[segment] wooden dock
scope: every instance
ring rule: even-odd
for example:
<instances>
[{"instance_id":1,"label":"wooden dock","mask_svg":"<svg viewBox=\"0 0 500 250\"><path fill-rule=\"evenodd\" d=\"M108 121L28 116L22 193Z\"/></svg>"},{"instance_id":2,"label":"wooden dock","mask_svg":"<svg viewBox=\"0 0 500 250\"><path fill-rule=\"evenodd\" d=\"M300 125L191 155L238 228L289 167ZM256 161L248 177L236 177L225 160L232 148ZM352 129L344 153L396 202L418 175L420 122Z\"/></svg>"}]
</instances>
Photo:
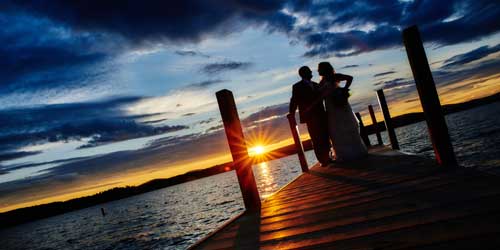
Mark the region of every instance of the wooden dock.
<instances>
[{"instance_id":1,"label":"wooden dock","mask_svg":"<svg viewBox=\"0 0 500 250\"><path fill-rule=\"evenodd\" d=\"M458 168L444 168L418 156L406 155L381 146L371 150L369 156L365 159L345 164L337 164L332 167L313 166L309 172L304 173L273 195L262 202L260 213L244 213L193 246L192 249L500 249L500 177L470 169Z\"/></svg>"}]
</instances>

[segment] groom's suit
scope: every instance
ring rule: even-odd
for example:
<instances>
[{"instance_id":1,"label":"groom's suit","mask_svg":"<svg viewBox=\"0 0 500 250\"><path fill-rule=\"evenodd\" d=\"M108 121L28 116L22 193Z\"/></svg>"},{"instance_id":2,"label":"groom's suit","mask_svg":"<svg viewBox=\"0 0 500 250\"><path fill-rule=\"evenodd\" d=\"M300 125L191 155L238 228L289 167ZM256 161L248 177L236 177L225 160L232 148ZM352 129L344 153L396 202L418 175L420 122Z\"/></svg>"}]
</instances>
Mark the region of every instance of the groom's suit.
<instances>
[{"instance_id":1,"label":"groom's suit","mask_svg":"<svg viewBox=\"0 0 500 250\"><path fill-rule=\"evenodd\" d=\"M329 160L330 160L329 155L330 144L328 135L326 114L320 94L318 89L319 87L317 83L311 81L301 80L293 85L293 89L289 107L290 114L294 114L298 106L300 123L306 123L307 125L308 131L311 138L315 154L319 162L323 164L328 164Z\"/></svg>"}]
</instances>

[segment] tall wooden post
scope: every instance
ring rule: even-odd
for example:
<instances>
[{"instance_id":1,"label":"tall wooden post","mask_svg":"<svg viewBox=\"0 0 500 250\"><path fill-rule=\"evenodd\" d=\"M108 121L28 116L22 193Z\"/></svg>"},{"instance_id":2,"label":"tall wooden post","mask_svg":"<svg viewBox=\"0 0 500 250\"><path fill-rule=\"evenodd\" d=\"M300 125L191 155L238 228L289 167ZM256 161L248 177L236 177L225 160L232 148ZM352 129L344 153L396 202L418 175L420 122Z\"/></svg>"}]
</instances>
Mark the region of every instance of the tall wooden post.
<instances>
[{"instance_id":1,"label":"tall wooden post","mask_svg":"<svg viewBox=\"0 0 500 250\"><path fill-rule=\"evenodd\" d=\"M382 111L384 117L384 121L390 142L393 149L398 150L400 149L399 146L392 121L387 104L383 89L379 89L378 91L377 89L377 95L380 107Z\"/></svg>"},{"instance_id":2,"label":"tall wooden post","mask_svg":"<svg viewBox=\"0 0 500 250\"><path fill-rule=\"evenodd\" d=\"M252 168L252 164L248 155L247 147L245 141L237 110L232 92L226 89L224 89L217 92L216 95L226 134L233 160L234 167L236 172L240 188L243 197L246 210L250 212L256 212L260 211L261 203Z\"/></svg>"},{"instance_id":3,"label":"tall wooden post","mask_svg":"<svg viewBox=\"0 0 500 250\"><path fill-rule=\"evenodd\" d=\"M298 128L298 126L296 123L295 116L292 114L288 114L287 116L289 123L292 135L301 167L303 173L304 172L308 172L309 170L308 164L305 157L304 150L301 140L299 135L300 135Z\"/></svg>"},{"instance_id":4,"label":"tall wooden post","mask_svg":"<svg viewBox=\"0 0 500 250\"><path fill-rule=\"evenodd\" d=\"M436 88L428 62L420 35L417 26L413 26L403 30L403 40L418 92L431 139L438 164L445 166L449 166L453 167L458 165L456 159L446 123L441 107L440 102Z\"/></svg>"},{"instance_id":5,"label":"tall wooden post","mask_svg":"<svg viewBox=\"0 0 500 250\"><path fill-rule=\"evenodd\" d=\"M376 119L376 118L372 105L368 105L368 107L370 115L374 129L377 138L378 144L379 145L383 145L382 137L381 136L380 132L378 128L378 123Z\"/></svg>"},{"instance_id":6,"label":"tall wooden post","mask_svg":"<svg viewBox=\"0 0 500 250\"><path fill-rule=\"evenodd\" d=\"M359 112L356 112L355 115L357 118L359 123L360 129L360 136L362 139L366 146L366 147L370 147L371 145L368 135L366 131L366 129L362 120L362 118Z\"/></svg>"}]
</instances>

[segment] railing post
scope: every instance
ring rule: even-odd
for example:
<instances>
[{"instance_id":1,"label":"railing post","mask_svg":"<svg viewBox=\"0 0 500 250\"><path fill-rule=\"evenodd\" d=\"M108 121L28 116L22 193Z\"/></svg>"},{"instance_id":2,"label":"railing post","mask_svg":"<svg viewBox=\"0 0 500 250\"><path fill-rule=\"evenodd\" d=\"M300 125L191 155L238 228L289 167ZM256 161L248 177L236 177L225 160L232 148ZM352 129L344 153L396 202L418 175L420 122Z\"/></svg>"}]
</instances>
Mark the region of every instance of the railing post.
<instances>
[{"instance_id":1,"label":"railing post","mask_svg":"<svg viewBox=\"0 0 500 250\"><path fill-rule=\"evenodd\" d=\"M403 40L418 92L431 139L437 162L441 165L453 167L458 165L456 159L446 123L441 107L438 94L436 88L428 62L420 35L417 26L413 26L403 30Z\"/></svg>"},{"instance_id":2,"label":"railing post","mask_svg":"<svg viewBox=\"0 0 500 250\"><path fill-rule=\"evenodd\" d=\"M378 91L377 89L377 95L380 107L382 111L384 117L384 121L390 142L393 149L398 150L400 149L399 146L392 121L387 104L383 89L379 89Z\"/></svg>"},{"instance_id":3,"label":"railing post","mask_svg":"<svg viewBox=\"0 0 500 250\"><path fill-rule=\"evenodd\" d=\"M357 118L359 123L360 129L360 136L362 139L366 146L366 147L370 147L371 145L368 135L366 131L366 129L362 120L362 118L359 112L356 112L355 115Z\"/></svg>"},{"instance_id":4,"label":"railing post","mask_svg":"<svg viewBox=\"0 0 500 250\"><path fill-rule=\"evenodd\" d=\"M374 129L377 138L378 144L379 145L383 145L382 137L381 136L380 132L378 128L378 123L376 119L376 118L372 105L368 105L368 107L370 115Z\"/></svg>"},{"instance_id":5,"label":"railing post","mask_svg":"<svg viewBox=\"0 0 500 250\"><path fill-rule=\"evenodd\" d=\"M296 123L295 116L292 114L288 114L287 116L289 123L292 135L301 167L303 173L304 172L308 172L309 170L308 164L305 157L303 145L300 138L300 134L298 129L298 125Z\"/></svg>"},{"instance_id":6,"label":"railing post","mask_svg":"<svg viewBox=\"0 0 500 250\"><path fill-rule=\"evenodd\" d=\"M253 173L251 160L248 155L247 147L245 141L237 110L232 92L226 89L224 89L217 92L216 95L226 134L233 160L234 167L236 172L240 188L243 197L246 210L250 212L256 212L260 211L261 203L255 179Z\"/></svg>"}]
</instances>

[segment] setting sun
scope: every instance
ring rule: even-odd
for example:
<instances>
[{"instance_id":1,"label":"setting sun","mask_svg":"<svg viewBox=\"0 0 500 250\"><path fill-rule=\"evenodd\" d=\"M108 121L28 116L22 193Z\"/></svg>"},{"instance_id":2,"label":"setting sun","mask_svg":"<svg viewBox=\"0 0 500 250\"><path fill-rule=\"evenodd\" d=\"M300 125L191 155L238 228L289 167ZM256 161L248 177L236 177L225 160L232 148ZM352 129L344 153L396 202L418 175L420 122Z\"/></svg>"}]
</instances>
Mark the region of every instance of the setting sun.
<instances>
[{"instance_id":1,"label":"setting sun","mask_svg":"<svg viewBox=\"0 0 500 250\"><path fill-rule=\"evenodd\" d=\"M252 155L260 155L264 153L265 151L265 150L264 146L258 145L260 146L256 146L249 149L249 154Z\"/></svg>"}]
</instances>

